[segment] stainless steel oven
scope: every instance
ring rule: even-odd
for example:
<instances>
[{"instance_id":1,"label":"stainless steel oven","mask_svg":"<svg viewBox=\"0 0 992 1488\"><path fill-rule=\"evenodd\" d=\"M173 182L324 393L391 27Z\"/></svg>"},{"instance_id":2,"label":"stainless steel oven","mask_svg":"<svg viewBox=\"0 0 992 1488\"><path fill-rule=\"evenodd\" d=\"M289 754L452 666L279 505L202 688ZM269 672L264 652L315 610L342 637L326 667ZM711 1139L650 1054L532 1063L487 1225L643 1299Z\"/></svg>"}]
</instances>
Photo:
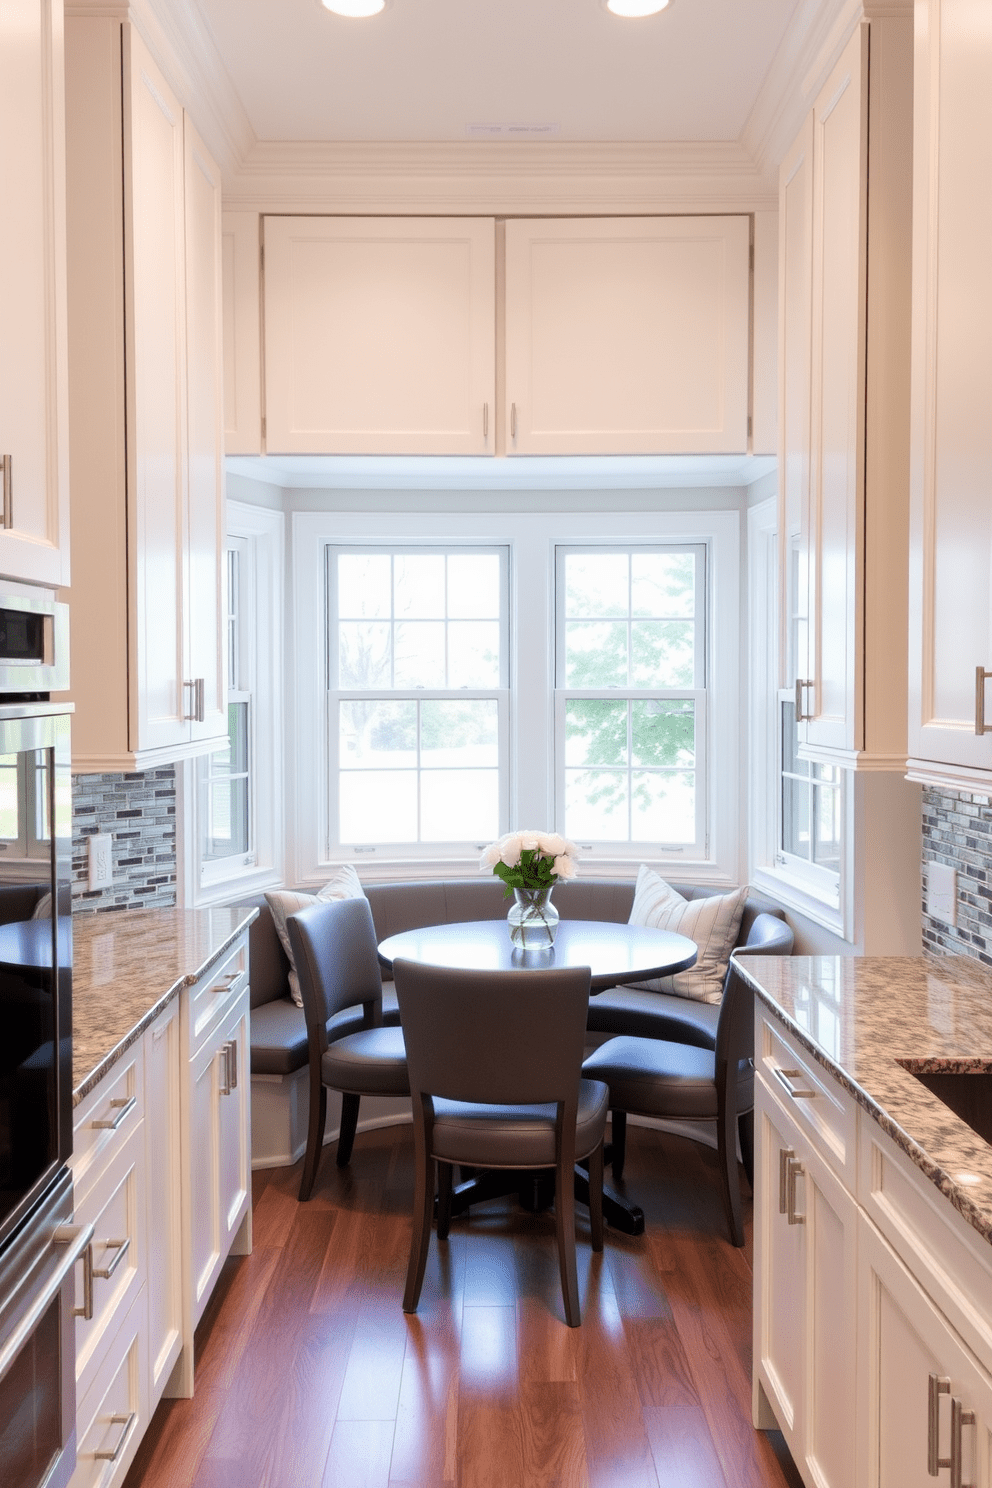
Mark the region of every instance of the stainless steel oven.
<instances>
[{"instance_id":1,"label":"stainless steel oven","mask_svg":"<svg viewBox=\"0 0 992 1488\"><path fill-rule=\"evenodd\" d=\"M74 1266L81 1255L85 1265L89 1238L73 1226L72 1178L67 1166L72 1140L71 834L70 707L50 700L50 692L68 684L66 607L50 601L0 594L0 1483L5 1488L58 1488L69 1480L75 1464Z\"/></svg>"}]
</instances>

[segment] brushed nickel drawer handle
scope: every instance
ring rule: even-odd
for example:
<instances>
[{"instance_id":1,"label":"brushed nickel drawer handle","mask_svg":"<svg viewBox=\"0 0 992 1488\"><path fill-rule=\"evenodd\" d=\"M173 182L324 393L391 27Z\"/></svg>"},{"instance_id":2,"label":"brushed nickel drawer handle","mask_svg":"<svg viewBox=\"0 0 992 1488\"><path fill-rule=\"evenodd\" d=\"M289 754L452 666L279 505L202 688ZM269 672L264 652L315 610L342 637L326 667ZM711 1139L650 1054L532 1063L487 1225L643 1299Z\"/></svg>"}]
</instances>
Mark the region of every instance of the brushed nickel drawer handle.
<instances>
[{"instance_id":1,"label":"brushed nickel drawer handle","mask_svg":"<svg viewBox=\"0 0 992 1488\"><path fill-rule=\"evenodd\" d=\"M13 524L12 501L12 455L7 454L0 457L0 472L2 472L2 526L6 529L12 528Z\"/></svg>"},{"instance_id":2,"label":"brushed nickel drawer handle","mask_svg":"<svg viewBox=\"0 0 992 1488\"><path fill-rule=\"evenodd\" d=\"M128 1098L115 1098L110 1101L110 1107L118 1113L112 1118L94 1119L91 1124L94 1128L115 1131L119 1128L129 1114L136 1107L136 1095Z\"/></svg>"},{"instance_id":3,"label":"brushed nickel drawer handle","mask_svg":"<svg viewBox=\"0 0 992 1488\"><path fill-rule=\"evenodd\" d=\"M110 1424L121 1424L123 1428L116 1447L111 1451L102 1450L93 1452L94 1459L117 1462L123 1451L137 1417L136 1412L132 1411L127 1415L110 1415L109 1420Z\"/></svg>"},{"instance_id":4,"label":"brushed nickel drawer handle","mask_svg":"<svg viewBox=\"0 0 992 1488\"><path fill-rule=\"evenodd\" d=\"M800 1225L805 1223L807 1216L796 1212L796 1179L801 1176L805 1176L805 1166L791 1155L788 1162L787 1187L788 1191L788 1209L787 1216L789 1225Z\"/></svg>"},{"instance_id":5,"label":"brushed nickel drawer handle","mask_svg":"<svg viewBox=\"0 0 992 1488\"><path fill-rule=\"evenodd\" d=\"M210 990L215 993L222 993L228 991L238 980L243 975L240 969L230 973L225 977L211 986Z\"/></svg>"},{"instance_id":6,"label":"brushed nickel drawer handle","mask_svg":"<svg viewBox=\"0 0 992 1488\"><path fill-rule=\"evenodd\" d=\"M975 1422L975 1413L971 1410L964 1410L960 1399L952 1396L951 1405L951 1427L949 1488L974 1488L974 1485L964 1485L963 1476L962 1428L966 1425L973 1426Z\"/></svg>"},{"instance_id":7,"label":"brushed nickel drawer handle","mask_svg":"<svg viewBox=\"0 0 992 1488\"><path fill-rule=\"evenodd\" d=\"M92 1226L89 1226L90 1237L81 1253L83 1264L83 1303L81 1307L73 1307L71 1315L92 1321L94 1314L93 1275L93 1251Z\"/></svg>"},{"instance_id":8,"label":"brushed nickel drawer handle","mask_svg":"<svg viewBox=\"0 0 992 1488\"><path fill-rule=\"evenodd\" d=\"M489 411L488 402L485 402L483 408L483 429L484 441L488 440Z\"/></svg>"},{"instance_id":9,"label":"brushed nickel drawer handle","mask_svg":"<svg viewBox=\"0 0 992 1488\"><path fill-rule=\"evenodd\" d=\"M511 438L515 440L517 435L517 420L516 405L514 401L511 405L510 426Z\"/></svg>"},{"instance_id":10,"label":"brushed nickel drawer handle","mask_svg":"<svg viewBox=\"0 0 992 1488\"><path fill-rule=\"evenodd\" d=\"M788 1183L789 1163L795 1157L794 1149L780 1149L779 1159L779 1213L783 1215L788 1214L788 1198L789 1190Z\"/></svg>"},{"instance_id":11,"label":"brushed nickel drawer handle","mask_svg":"<svg viewBox=\"0 0 992 1488\"><path fill-rule=\"evenodd\" d=\"M975 733L980 736L992 731L992 725L985 722L985 682L992 677L992 671L985 670L982 666L977 666L976 671Z\"/></svg>"},{"instance_id":12,"label":"brushed nickel drawer handle","mask_svg":"<svg viewBox=\"0 0 992 1488\"><path fill-rule=\"evenodd\" d=\"M783 1069L776 1066L773 1072L792 1099L814 1099L820 1093L814 1090L805 1090L796 1087L792 1084L792 1080L803 1077L803 1071L796 1069Z\"/></svg>"},{"instance_id":13,"label":"brushed nickel drawer handle","mask_svg":"<svg viewBox=\"0 0 992 1488\"><path fill-rule=\"evenodd\" d=\"M949 1378L930 1372L928 1384L928 1425L927 1466L928 1476L937 1477L941 1469L951 1465L951 1458L942 1459L939 1454L939 1411L941 1394L950 1394L951 1383Z\"/></svg>"},{"instance_id":14,"label":"brushed nickel drawer handle","mask_svg":"<svg viewBox=\"0 0 992 1488\"><path fill-rule=\"evenodd\" d=\"M124 1239L109 1239L101 1242L106 1249L113 1249L115 1253L110 1263L102 1269L93 1268L92 1274L94 1278L105 1279L110 1279L118 1268L129 1250L131 1241L129 1237Z\"/></svg>"}]
</instances>

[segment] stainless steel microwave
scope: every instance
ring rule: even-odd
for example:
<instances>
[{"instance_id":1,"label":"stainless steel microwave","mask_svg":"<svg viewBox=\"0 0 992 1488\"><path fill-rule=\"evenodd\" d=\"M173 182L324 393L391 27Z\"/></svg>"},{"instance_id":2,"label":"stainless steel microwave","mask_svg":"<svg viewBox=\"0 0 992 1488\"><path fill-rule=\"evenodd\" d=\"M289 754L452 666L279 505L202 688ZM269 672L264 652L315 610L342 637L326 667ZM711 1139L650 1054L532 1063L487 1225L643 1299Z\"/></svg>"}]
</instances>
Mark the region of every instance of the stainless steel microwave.
<instances>
[{"instance_id":1,"label":"stainless steel microwave","mask_svg":"<svg viewBox=\"0 0 992 1488\"><path fill-rule=\"evenodd\" d=\"M12 695L48 693L67 690L69 684L69 606L53 600L0 593L0 694Z\"/></svg>"}]
</instances>

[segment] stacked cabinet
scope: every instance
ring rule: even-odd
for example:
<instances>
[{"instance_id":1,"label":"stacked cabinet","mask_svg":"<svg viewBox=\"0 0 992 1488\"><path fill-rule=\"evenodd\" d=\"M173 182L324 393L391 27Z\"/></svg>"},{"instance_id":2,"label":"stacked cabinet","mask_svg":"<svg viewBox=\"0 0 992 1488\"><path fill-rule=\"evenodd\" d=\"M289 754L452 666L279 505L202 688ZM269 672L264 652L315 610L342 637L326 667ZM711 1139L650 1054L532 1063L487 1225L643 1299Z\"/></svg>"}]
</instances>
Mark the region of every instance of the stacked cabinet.
<instances>
[{"instance_id":1,"label":"stacked cabinet","mask_svg":"<svg viewBox=\"0 0 992 1488\"><path fill-rule=\"evenodd\" d=\"M911 601L909 745L911 777L927 783L988 791L992 757L992 449L992 281L986 244L992 231L992 33L985 8L971 0L921 0L917 7L914 160L913 298L910 597Z\"/></svg>"},{"instance_id":2,"label":"stacked cabinet","mask_svg":"<svg viewBox=\"0 0 992 1488\"><path fill-rule=\"evenodd\" d=\"M221 261L220 177L202 142L132 26L106 17L80 16L67 20L66 57L71 475L78 519L74 526L75 581L71 596L75 770L137 769L216 747L226 739Z\"/></svg>"},{"instance_id":3,"label":"stacked cabinet","mask_svg":"<svg viewBox=\"0 0 992 1488\"><path fill-rule=\"evenodd\" d=\"M828 763L879 770L903 769L905 759L907 482L908 470L911 166L905 146L912 111L912 24L909 15L862 22L817 96L803 129L782 163L780 178L780 471L785 681L794 688L801 755Z\"/></svg>"},{"instance_id":4,"label":"stacked cabinet","mask_svg":"<svg viewBox=\"0 0 992 1488\"><path fill-rule=\"evenodd\" d=\"M0 576L55 586L69 583L68 478L68 409L66 352L65 205L63 50L63 9L59 0L6 0L0 10L0 161L5 229L0 240L0 324L3 330L0 363Z\"/></svg>"}]
</instances>

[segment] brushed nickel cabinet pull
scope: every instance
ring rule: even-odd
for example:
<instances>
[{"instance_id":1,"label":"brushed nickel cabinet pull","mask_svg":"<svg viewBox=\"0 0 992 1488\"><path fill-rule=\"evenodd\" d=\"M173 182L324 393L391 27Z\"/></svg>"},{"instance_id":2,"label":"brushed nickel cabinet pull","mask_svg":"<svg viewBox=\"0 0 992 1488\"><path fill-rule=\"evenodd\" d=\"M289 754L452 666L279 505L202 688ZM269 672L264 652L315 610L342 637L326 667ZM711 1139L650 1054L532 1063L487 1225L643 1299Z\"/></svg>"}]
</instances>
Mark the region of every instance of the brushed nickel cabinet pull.
<instances>
[{"instance_id":1,"label":"brushed nickel cabinet pull","mask_svg":"<svg viewBox=\"0 0 992 1488\"><path fill-rule=\"evenodd\" d=\"M111 1415L108 1420L112 1424L121 1424L123 1429L116 1446L112 1451L101 1450L93 1453L95 1459L116 1462L121 1455L127 1442L133 1426L137 1418L136 1413L132 1411L127 1415Z\"/></svg>"},{"instance_id":2,"label":"brushed nickel cabinet pull","mask_svg":"<svg viewBox=\"0 0 992 1488\"><path fill-rule=\"evenodd\" d=\"M819 1093L814 1090L806 1090L798 1088L792 1084L792 1080L803 1077L803 1071L796 1069L783 1069L776 1066L774 1070L774 1074L792 1099L815 1099Z\"/></svg>"},{"instance_id":3,"label":"brushed nickel cabinet pull","mask_svg":"<svg viewBox=\"0 0 992 1488\"><path fill-rule=\"evenodd\" d=\"M136 1107L136 1097L132 1096L128 1098L115 1098L110 1101L110 1108L116 1110L116 1115L110 1118L92 1120L91 1124L94 1128L115 1131L119 1128L129 1114Z\"/></svg>"},{"instance_id":4,"label":"brushed nickel cabinet pull","mask_svg":"<svg viewBox=\"0 0 992 1488\"><path fill-rule=\"evenodd\" d=\"M808 721L813 717L812 713L803 711L802 702L803 689L810 688L814 686L813 679L801 679L797 678L795 682L795 719L796 723Z\"/></svg>"},{"instance_id":5,"label":"brushed nickel cabinet pull","mask_svg":"<svg viewBox=\"0 0 992 1488\"><path fill-rule=\"evenodd\" d=\"M2 524L4 529L9 529L13 526L12 505L12 455L7 454L0 457L0 471L2 471Z\"/></svg>"},{"instance_id":6,"label":"brushed nickel cabinet pull","mask_svg":"<svg viewBox=\"0 0 992 1488\"><path fill-rule=\"evenodd\" d=\"M950 1394L951 1383L949 1378L930 1373L928 1385L928 1417L927 1472L932 1477L936 1477L941 1469L951 1465L950 1458L941 1459L939 1453L939 1403L941 1394Z\"/></svg>"},{"instance_id":7,"label":"brushed nickel cabinet pull","mask_svg":"<svg viewBox=\"0 0 992 1488\"><path fill-rule=\"evenodd\" d=\"M779 1174L779 1213L783 1215L788 1214L788 1180L789 1164L795 1155L793 1149L780 1149Z\"/></svg>"},{"instance_id":8,"label":"brushed nickel cabinet pull","mask_svg":"<svg viewBox=\"0 0 992 1488\"><path fill-rule=\"evenodd\" d=\"M92 1272L93 1278L110 1279L118 1268L129 1251L131 1241L129 1237L122 1239L109 1239L102 1242L105 1248L115 1251L112 1259L108 1265L101 1269L93 1268Z\"/></svg>"},{"instance_id":9,"label":"brushed nickel cabinet pull","mask_svg":"<svg viewBox=\"0 0 992 1488\"><path fill-rule=\"evenodd\" d=\"M511 405L510 428L511 438L516 440L517 430L517 424L516 405L514 401Z\"/></svg>"},{"instance_id":10,"label":"brushed nickel cabinet pull","mask_svg":"<svg viewBox=\"0 0 992 1488\"><path fill-rule=\"evenodd\" d=\"M975 1422L975 1412L963 1409L961 1399L952 1396L951 1405L950 1457L949 1488L973 1488L973 1485L964 1485L963 1478L962 1428L966 1425L973 1426Z\"/></svg>"},{"instance_id":11,"label":"brushed nickel cabinet pull","mask_svg":"<svg viewBox=\"0 0 992 1488\"><path fill-rule=\"evenodd\" d=\"M223 1082L220 1087L220 1094L225 1096L231 1094L237 1087L237 1057L235 1041L229 1040L224 1043L219 1052L222 1054L224 1071Z\"/></svg>"},{"instance_id":12,"label":"brushed nickel cabinet pull","mask_svg":"<svg viewBox=\"0 0 992 1488\"><path fill-rule=\"evenodd\" d=\"M484 440L488 440L488 427L489 421L488 402L485 402L483 409L483 430Z\"/></svg>"},{"instance_id":13,"label":"brushed nickel cabinet pull","mask_svg":"<svg viewBox=\"0 0 992 1488\"><path fill-rule=\"evenodd\" d=\"M89 1232L91 1237L81 1253L83 1264L83 1305L72 1309L73 1316L81 1317L85 1320L92 1320L94 1314L93 1303L93 1281L94 1277L92 1227Z\"/></svg>"},{"instance_id":14,"label":"brushed nickel cabinet pull","mask_svg":"<svg viewBox=\"0 0 992 1488\"><path fill-rule=\"evenodd\" d=\"M184 700L183 715L183 721L195 721L196 717L196 684L194 680L187 680L182 683L184 694L189 689L191 711L187 711Z\"/></svg>"},{"instance_id":15,"label":"brushed nickel cabinet pull","mask_svg":"<svg viewBox=\"0 0 992 1488\"><path fill-rule=\"evenodd\" d=\"M992 732L992 724L985 722L985 685L987 680L992 677L992 671L985 670L982 666L977 666L976 671L975 733L978 736Z\"/></svg>"},{"instance_id":16,"label":"brushed nickel cabinet pull","mask_svg":"<svg viewBox=\"0 0 992 1488\"><path fill-rule=\"evenodd\" d=\"M232 1091L237 1089L238 1085L238 1044L236 1039L230 1040L230 1065L229 1084Z\"/></svg>"},{"instance_id":17,"label":"brushed nickel cabinet pull","mask_svg":"<svg viewBox=\"0 0 992 1488\"><path fill-rule=\"evenodd\" d=\"M787 1216L789 1225L795 1225L804 1224L806 1220L805 1214L796 1213L796 1181L798 1177L805 1176L805 1166L794 1157L790 1157L788 1164L788 1212Z\"/></svg>"}]
</instances>

